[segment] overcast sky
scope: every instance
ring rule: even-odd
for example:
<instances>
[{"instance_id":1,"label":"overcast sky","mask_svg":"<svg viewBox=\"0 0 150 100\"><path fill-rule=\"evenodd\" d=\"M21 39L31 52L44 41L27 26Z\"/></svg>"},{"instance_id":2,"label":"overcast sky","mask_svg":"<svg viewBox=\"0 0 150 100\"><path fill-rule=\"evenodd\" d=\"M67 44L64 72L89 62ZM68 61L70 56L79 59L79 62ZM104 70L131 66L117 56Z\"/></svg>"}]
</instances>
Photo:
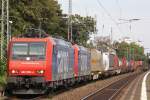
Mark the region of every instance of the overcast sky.
<instances>
[{"instance_id":1,"label":"overcast sky","mask_svg":"<svg viewBox=\"0 0 150 100\"><path fill-rule=\"evenodd\" d=\"M113 28L113 39L119 39L119 38L127 36L130 37L135 40L139 40L143 42L145 48L150 48L150 0L71 0L73 1L73 5L72 10L73 8L73 14L79 14L83 16L89 15L90 16L97 16L97 21L98 35L103 35L101 36L109 35L111 27ZM70 0L58 0L61 5L62 8L64 13L67 13L68 11L68 1ZM134 19L140 19L140 20L132 22L131 25L131 33L130 30L130 24L128 23L123 23L126 22L118 19L127 19L125 20ZM117 26L117 23L121 23L120 22L125 24L118 24ZM100 7L100 2L103 5L101 6ZM103 28L103 24L104 26L104 31ZM104 8L101 7L103 6Z\"/></svg>"}]
</instances>

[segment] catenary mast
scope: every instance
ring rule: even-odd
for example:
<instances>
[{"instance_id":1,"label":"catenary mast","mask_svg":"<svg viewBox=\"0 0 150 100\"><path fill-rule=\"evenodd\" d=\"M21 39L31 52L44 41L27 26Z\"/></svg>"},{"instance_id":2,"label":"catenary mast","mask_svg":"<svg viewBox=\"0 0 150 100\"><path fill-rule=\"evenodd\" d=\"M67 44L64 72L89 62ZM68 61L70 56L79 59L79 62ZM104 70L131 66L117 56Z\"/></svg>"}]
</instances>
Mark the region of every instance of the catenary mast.
<instances>
[{"instance_id":1,"label":"catenary mast","mask_svg":"<svg viewBox=\"0 0 150 100\"><path fill-rule=\"evenodd\" d=\"M1 29L0 36L1 36L0 40L1 44L0 42L0 49L1 47L0 52L0 59L3 60L4 60L6 56L5 57L5 53L10 37L10 36L9 32L10 34L9 29L9 0L1 0L1 20L0 18L1 22Z\"/></svg>"},{"instance_id":2,"label":"catenary mast","mask_svg":"<svg viewBox=\"0 0 150 100\"><path fill-rule=\"evenodd\" d=\"M72 43L72 0L69 0L69 4L68 13L68 41L71 41Z\"/></svg>"}]
</instances>

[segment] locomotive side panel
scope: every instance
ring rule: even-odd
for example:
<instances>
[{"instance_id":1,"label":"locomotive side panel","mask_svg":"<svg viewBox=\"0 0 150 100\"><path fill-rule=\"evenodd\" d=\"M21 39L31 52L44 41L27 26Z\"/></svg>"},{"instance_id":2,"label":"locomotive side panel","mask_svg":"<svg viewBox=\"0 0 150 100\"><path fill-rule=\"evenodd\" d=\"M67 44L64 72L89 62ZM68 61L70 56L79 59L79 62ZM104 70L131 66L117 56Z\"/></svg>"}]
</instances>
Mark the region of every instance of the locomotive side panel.
<instances>
[{"instance_id":1,"label":"locomotive side panel","mask_svg":"<svg viewBox=\"0 0 150 100\"><path fill-rule=\"evenodd\" d=\"M61 80L66 79L72 78L73 77L73 73L74 57L74 52L73 48L71 48L65 45L61 45L57 44L54 46L53 59L53 81Z\"/></svg>"},{"instance_id":2,"label":"locomotive side panel","mask_svg":"<svg viewBox=\"0 0 150 100\"><path fill-rule=\"evenodd\" d=\"M51 81L52 79L52 63L53 57L52 59L53 53L53 48L54 42L52 38L49 38L48 42L47 43L46 56L46 64L47 68L46 66L45 77L46 81Z\"/></svg>"}]
</instances>

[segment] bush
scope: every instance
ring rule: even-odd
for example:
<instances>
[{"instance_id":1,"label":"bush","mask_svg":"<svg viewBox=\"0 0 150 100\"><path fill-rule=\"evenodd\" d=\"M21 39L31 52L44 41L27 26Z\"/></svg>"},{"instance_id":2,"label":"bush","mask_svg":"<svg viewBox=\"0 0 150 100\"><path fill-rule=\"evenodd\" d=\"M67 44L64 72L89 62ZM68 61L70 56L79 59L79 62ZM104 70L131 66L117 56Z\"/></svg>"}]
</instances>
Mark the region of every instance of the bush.
<instances>
[{"instance_id":1,"label":"bush","mask_svg":"<svg viewBox=\"0 0 150 100\"><path fill-rule=\"evenodd\" d=\"M0 61L0 76L3 76L5 74L6 68L6 63L4 61Z\"/></svg>"},{"instance_id":2,"label":"bush","mask_svg":"<svg viewBox=\"0 0 150 100\"><path fill-rule=\"evenodd\" d=\"M5 61L0 61L0 87L4 87L6 83L6 76L5 78L6 74L5 73L6 69L6 65Z\"/></svg>"},{"instance_id":3,"label":"bush","mask_svg":"<svg viewBox=\"0 0 150 100\"><path fill-rule=\"evenodd\" d=\"M0 76L0 87L3 86L1 87L5 86L6 82L6 77L4 76Z\"/></svg>"}]
</instances>

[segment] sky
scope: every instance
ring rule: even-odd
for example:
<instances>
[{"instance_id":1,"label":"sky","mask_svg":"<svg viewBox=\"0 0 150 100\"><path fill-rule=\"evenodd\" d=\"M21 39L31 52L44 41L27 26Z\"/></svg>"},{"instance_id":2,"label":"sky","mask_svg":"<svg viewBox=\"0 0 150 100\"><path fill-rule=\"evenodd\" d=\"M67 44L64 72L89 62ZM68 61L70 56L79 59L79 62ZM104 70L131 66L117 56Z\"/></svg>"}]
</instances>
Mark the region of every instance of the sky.
<instances>
[{"instance_id":1,"label":"sky","mask_svg":"<svg viewBox=\"0 0 150 100\"><path fill-rule=\"evenodd\" d=\"M141 41L141 42L146 49L147 47L146 51L150 51L150 0L72 0L72 13L75 14L79 14L83 16L91 16L97 19L97 28L98 30L97 35L102 36L106 36L110 34L112 27L113 33L113 40L117 40L120 38L125 37L129 37L134 40L137 41ZM61 5L62 10L63 8L63 13L67 13L68 11L68 1L70 0L58 0L58 1ZM130 23L127 22L129 21L123 21L125 20L129 20L132 19L141 19L137 21L133 21ZM131 26L131 32L130 29L130 24ZM122 23L123 24L118 24L118 23Z\"/></svg>"}]
</instances>

